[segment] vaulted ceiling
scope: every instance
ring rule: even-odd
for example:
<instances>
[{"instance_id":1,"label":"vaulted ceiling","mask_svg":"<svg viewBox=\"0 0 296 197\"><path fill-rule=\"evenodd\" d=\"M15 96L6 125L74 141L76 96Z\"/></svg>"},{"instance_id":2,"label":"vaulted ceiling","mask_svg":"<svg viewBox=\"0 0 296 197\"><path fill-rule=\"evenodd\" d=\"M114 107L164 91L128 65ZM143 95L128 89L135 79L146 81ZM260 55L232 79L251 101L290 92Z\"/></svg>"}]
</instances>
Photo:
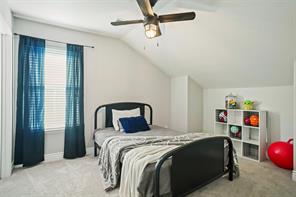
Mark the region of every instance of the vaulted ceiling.
<instances>
[{"instance_id":1,"label":"vaulted ceiling","mask_svg":"<svg viewBox=\"0 0 296 197\"><path fill-rule=\"evenodd\" d=\"M296 5L294 0L159 0L154 11L159 14L196 10L197 16L195 21L172 23L161 25L163 36L151 40L144 37L143 25L136 25L120 27L112 27L109 22L119 19L143 19L135 0L8 0L15 15L22 17L64 26L107 35L121 39L149 59L162 70L172 76L189 75L205 88L255 87L260 86L269 86L292 85L293 81L293 63L296 52L296 23L295 19Z\"/></svg>"}]
</instances>

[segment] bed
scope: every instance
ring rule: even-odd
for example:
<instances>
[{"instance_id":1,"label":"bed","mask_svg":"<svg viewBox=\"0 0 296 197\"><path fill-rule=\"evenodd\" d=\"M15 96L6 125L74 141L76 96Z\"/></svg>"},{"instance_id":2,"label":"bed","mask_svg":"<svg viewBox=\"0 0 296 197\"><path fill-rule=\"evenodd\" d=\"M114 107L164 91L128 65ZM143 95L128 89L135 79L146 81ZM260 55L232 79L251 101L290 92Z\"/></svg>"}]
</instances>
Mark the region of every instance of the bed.
<instances>
[{"instance_id":1,"label":"bed","mask_svg":"<svg viewBox=\"0 0 296 197\"><path fill-rule=\"evenodd\" d=\"M129 158L129 153L146 145L156 145L153 147L162 147L159 145L178 145L165 152L157 159L157 163L150 163L145 170L144 176L137 187L142 196L184 196L202 187L227 173L230 181L234 180L232 175L236 174L235 169L235 156L231 139L224 136L209 137L202 134L188 134L152 125L153 121L153 113L152 108L149 104L132 102L122 102L103 105L98 107L95 112L94 119L94 155L98 156L98 150L100 150L99 164L108 168L105 172L113 171L109 167L109 162L117 159L110 159L110 155L114 156L116 151L118 151L117 156L120 164L116 163L114 171L115 177L111 177L110 181L114 183L105 187L111 189L117 186L118 182L117 177L121 172L125 157ZM130 134L114 131L112 121L112 109L121 110L129 110L139 108L141 115L148 117L151 130L149 131ZM105 121L104 128L98 128L98 112L104 109ZM104 160L104 154L107 159ZM149 178L153 181L147 181Z\"/></svg>"}]
</instances>

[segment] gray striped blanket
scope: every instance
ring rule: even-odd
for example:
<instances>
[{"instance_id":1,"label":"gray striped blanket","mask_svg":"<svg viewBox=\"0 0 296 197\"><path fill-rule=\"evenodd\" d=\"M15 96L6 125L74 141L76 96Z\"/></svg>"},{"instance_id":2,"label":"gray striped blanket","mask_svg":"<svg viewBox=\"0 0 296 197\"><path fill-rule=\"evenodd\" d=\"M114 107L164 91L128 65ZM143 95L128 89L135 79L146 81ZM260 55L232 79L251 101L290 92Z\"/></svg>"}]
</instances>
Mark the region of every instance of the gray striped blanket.
<instances>
[{"instance_id":1,"label":"gray striped blanket","mask_svg":"<svg viewBox=\"0 0 296 197\"><path fill-rule=\"evenodd\" d=\"M121 169L121 163L126 153L131 150L138 147L146 146L175 145L180 146L194 141L202 138L209 137L209 135L205 133L187 133L187 134L175 136L115 136L107 138L104 142L101 148L99 155L98 162L102 177L104 188L107 191L111 190L117 187L119 181ZM239 173L237 158L234 150L235 160L234 158L235 164L234 172L237 177ZM225 159L225 164L228 163L228 156Z\"/></svg>"}]
</instances>

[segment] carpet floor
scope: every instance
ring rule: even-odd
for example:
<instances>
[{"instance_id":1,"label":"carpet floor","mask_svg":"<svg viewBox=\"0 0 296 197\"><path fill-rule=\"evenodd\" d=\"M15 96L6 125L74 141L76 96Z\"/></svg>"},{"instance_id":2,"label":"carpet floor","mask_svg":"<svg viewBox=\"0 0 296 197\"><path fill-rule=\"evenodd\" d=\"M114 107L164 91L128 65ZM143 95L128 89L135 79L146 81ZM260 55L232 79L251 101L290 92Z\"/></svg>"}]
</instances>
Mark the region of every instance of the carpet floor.
<instances>
[{"instance_id":1,"label":"carpet floor","mask_svg":"<svg viewBox=\"0 0 296 197\"><path fill-rule=\"evenodd\" d=\"M23 168L15 169L13 175L7 179L0 180L0 197L118 197L118 189L106 193L103 189L100 178L96 159L90 156L73 160L64 160L53 162L44 163L30 168ZM193 193L188 196L193 197L197 196L202 197L234 197L238 196L255 197L289 197L296 196L296 182L291 181L291 172L286 170L280 169L276 167L269 162L258 163L243 159L239 159L241 173L240 177L232 182L228 181L226 177L221 178Z\"/></svg>"}]
</instances>

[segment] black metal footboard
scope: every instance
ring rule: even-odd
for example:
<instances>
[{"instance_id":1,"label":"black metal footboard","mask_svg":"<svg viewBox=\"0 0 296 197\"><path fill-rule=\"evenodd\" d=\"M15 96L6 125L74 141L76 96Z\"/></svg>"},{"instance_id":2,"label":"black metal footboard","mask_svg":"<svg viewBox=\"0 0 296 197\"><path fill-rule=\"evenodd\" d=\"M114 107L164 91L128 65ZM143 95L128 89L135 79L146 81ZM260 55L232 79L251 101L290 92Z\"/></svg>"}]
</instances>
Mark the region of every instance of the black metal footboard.
<instances>
[{"instance_id":1,"label":"black metal footboard","mask_svg":"<svg viewBox=\"0 0 296 197\"><path fill-rule=\"evenodd\" d=\"M94 155L95 157L98 156L98 149L100 148L98 144L94 141Z\"/></svg>"},{"instance_id":2,"label":"black metal footboard","mask_svg":"<svg viewBox=\"0 0 296 197\"><path fill-rule=\"evenodd\" d=\"M155 184L154 197L159 197L160 195L159 182L160 184L160 170L163 164L166 160L170 158L172 159L171 174L171 188L172 196L175 197L184 196L204 186L227 173L229 173L229 180L232 181L233 179L233 167L234 163L233 156L233 146L232 142L230 138L221 136L217 136L198 140L178 148L169 152L160 158L156 165L155 178L154 182ZM224 141L227 140L229 148L228 154L229 160L228 165L228 169L229 170L225 171L224 158Z\"/></svg>"}]
</instances>

